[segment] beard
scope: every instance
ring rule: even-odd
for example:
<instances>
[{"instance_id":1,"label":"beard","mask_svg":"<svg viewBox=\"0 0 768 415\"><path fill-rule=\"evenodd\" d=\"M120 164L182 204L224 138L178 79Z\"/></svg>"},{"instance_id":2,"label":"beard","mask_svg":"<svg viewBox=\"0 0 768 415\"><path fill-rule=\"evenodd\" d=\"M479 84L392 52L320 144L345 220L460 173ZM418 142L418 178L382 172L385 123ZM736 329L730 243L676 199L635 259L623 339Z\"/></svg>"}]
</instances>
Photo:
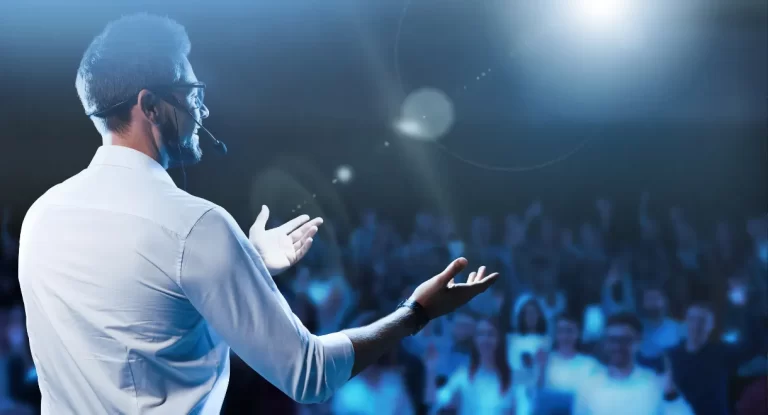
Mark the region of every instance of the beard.
<instances>
[{"instance_id":1,"label":"beard","mask_svg":"<svg viewBox=\"0 0 768 415\"><path fill-rule=\"evenodd\" d=\"M191 133L187 136L179 137L178 131L175 123L169 121L164 124L161 130L163 139L169 159L168 164L169 168L179 167L189 165L193 165L199 162L202 157L202 150L199 145L199 137L195 134Z\"/></svg>"}]
</instances>

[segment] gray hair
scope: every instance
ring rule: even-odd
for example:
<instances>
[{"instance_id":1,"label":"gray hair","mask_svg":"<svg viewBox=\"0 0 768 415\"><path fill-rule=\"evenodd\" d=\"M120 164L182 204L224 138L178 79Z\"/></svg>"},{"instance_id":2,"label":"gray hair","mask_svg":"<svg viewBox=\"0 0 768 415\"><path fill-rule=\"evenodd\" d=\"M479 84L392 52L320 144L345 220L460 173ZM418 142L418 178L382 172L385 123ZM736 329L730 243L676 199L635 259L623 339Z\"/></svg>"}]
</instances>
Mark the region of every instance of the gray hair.
<instances>
[{"instance_id":1,"label":"gray hair","mask_svg":"<svg viewBox=\"0 0 768 415\"><path fill-rule=\"evenodd\" d=\"M78 69L75 83L79 98L87 114L105 110L130 99L144 88L171 84L180 80L184 62L190 51L191 45L184 27L172 19L142 13L123 17L108 24L104 30L93 40L85 52ZM124 131L130 123L130 105L125 105L103 115L105 126L108 130L118 132Z\"/></svg>"}]
</instances>

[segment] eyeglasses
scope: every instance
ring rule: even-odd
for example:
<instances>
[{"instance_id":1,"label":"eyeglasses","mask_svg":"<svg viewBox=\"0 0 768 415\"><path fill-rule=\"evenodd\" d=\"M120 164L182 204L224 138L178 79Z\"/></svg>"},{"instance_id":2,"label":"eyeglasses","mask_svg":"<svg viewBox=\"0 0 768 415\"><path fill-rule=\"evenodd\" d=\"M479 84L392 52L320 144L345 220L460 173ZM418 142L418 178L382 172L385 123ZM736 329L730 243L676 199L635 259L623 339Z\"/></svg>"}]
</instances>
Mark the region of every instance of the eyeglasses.
<instances>
[{"instance_id":1,"label":"eyeglasses","mask_svg":"<svg viewBox=\"0 0 768 415\"><path fill-rule=\"evenodd\" d=\"M165 91L169 92L174 89L179 88L190 88L195 90L195 105L194 109L201 109L204 105L204 101L206 85L202 82L196 82L192 83L185 83L173 84L159 87L155 88L147 88L154 91Z\"/></svg>"},{"instance_id":2,"label":"eyeglasses","mask_svg":"<svg viewBox=\"0 0 768 415\"><path fill-rule=\"evenodd\" d=\"M202 82L194 82L192 83L180 83L156 86L152 87L144 88L157 93L164 94L168 94L178 88L191 88L196 90L195 101L195 107L192 109L201 109L204 105L204 100L206 84ZM118 108L128 104L134 105L140 91L129 98L102 110L97 110L87 114L88 117L94 116L99 117L105 117ZM180 104L177 99L173 100Z\"/></svg>"}]
</instances>

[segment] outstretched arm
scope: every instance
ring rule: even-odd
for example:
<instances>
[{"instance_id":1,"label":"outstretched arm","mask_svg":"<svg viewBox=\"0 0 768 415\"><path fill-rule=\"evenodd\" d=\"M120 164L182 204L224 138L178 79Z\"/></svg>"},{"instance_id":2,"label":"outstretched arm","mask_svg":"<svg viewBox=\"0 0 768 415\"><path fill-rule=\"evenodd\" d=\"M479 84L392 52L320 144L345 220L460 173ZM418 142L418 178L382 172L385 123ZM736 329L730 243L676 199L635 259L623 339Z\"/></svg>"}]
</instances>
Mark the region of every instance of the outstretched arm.
<instances>
[{"instance_id":1,"label":"outstretched arm","mask_svg":"<svg viewBox=\"0 0 768 415\"><path fill-rule=\"evenodd\" d=\"M485 268L481 267L478 272L471 273L467 283L457 284L453 283L453 278L465 268L468 263L465 259L461 258L454 261L441 273L421 284L409 299L423 306L429 319L434 319L454 310L484 291L494 282L498 274L485 276ZM343 331L353 343L356 356L352 374L354 376L395 346L405 337L413 334L420 322L415 312L409 308L403 307L389 315L367 326Z\"/></svg>"},{"instance_id":2,"label":"outstretched arm","mask_svg":"<svg viewBox=\"0 0 768 415\"><path fill-rule=\"evenodd\" d=\"M231 216L221 208L214 208L203 215L181 243L182 260L176 280L188 300L210 326L247 364L288 396L301 403L324 402L354 374L358 373L381 356L415 328L416 314L407 309L401 309L366 327L320 336L312 335L294 314L275 284L262 258ZM458 260L444 272L422 284L411 297L420 303L433 318L456 308L484 290L495 279L495 275L464 284L448 284L453 274L466 265L466 260Z\"/></svg>"}]
</instances>

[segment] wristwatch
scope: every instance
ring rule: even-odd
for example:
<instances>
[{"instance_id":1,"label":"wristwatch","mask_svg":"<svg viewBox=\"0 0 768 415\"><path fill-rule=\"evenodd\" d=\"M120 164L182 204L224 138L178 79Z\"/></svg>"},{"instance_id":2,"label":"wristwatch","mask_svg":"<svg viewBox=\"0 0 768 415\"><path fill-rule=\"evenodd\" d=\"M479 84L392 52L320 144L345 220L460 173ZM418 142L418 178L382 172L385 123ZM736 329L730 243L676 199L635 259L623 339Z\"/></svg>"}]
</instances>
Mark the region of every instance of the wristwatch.
<instances>
[{"instance_id":1,"label":"wristwatch","mask_svg":"<svg viewBox=\"0 0 768 415\"><path fill-rule=\"evenodd\" d=\"M405 307L411 309L413 312L414 322L414 326L411 335L414 335L424 328L430 320L425 308L415 300L408 299L403 301L399 304L397 308Z\"/></svg>"}]
</instances>

